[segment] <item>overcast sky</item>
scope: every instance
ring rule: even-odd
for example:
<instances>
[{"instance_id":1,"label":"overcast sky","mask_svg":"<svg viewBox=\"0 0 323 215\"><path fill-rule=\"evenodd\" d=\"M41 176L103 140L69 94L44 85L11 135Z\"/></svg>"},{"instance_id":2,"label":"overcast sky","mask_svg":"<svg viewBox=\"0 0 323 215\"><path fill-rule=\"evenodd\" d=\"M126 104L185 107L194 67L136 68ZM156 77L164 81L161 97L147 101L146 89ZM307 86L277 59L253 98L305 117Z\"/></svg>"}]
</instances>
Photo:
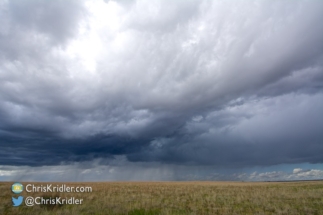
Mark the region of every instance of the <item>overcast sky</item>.
<instances>
[{"instance_id":1,"label":"overcast sky","mask_svg":"<svg viewBox=\"0 0 323 215\"><path fill-rule=\"evenodd\" d=\"M102 180L282 180L323 178L323 0L278 1L238 0L230 1L208 0L182 0L92 1L0 0L0 180L67 180L71 181Z\"/></svg>"}]
</instances>

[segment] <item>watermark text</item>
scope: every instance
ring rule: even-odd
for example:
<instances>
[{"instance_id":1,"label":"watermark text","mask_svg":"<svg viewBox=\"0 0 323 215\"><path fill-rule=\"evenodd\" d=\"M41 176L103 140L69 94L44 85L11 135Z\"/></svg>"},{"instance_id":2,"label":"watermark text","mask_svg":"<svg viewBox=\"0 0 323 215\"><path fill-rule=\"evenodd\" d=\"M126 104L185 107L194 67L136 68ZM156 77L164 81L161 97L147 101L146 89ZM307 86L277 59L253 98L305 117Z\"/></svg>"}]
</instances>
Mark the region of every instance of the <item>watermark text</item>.
<instances>
[{"instance_id":1,"label":"watermark text","mask_svg":"<svg viewBox=\"0 0 323 215\"><path fill-rule=\"evenodd\" d=\"M73 197L52 197L48 198L40 197L33 197L29 196L25 198L25 204L26 206L43 205L79 205L83 203L83 199L81 199Z\"/></svg>"},{"instance_id":2,"label":"watermark text","mask_svg":"<svg viewBox=\"0 0 323 215\"><path fill-rule=\"evenodd\" d=\"M49 184L45 185L41 185L27 184L25 188L26 192L54 192L77 193L87 193L92 192L92 187L86 186L67 186L66 184L58 185Z\"/></svg>"}]
</instances>

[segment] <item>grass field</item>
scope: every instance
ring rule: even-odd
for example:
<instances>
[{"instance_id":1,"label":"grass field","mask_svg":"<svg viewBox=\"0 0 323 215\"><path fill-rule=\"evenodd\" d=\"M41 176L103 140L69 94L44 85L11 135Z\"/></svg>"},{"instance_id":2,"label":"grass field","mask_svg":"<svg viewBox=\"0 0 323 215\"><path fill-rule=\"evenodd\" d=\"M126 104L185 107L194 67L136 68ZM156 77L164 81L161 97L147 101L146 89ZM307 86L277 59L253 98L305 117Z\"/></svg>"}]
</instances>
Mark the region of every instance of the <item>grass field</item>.
<instances>
[{"instance_id":1,"label":"grass field","mask_svg":"<svg viewBox=\"0 0 323 215\"><path fill-rule=\"evenodd\" d=\"M117 215L151 215L155 214L166 215L176 214L180 215L227 214L267 214L318 215L323 214L323 181L311 181L307 182L124 182L80 183L64 183L70 186L92 186L93 193L28 193L24 191L20 194L13 194L11 191L11 182L0 182L0 215L12 215L21 214L25 215L48 214L66 215L70 214ZM12 207L11 196L17 197L18 195L35 197L40 196L45 198L58 196L65 197L83 198L83 205L38 205L29 207L24 204L18 207ZM46 185L46 183L34 183L39 185L41 184ZM53 185L62 184L52 182ZM24 186L30 183L22 183Z\"/></svg>"}]
</instances>

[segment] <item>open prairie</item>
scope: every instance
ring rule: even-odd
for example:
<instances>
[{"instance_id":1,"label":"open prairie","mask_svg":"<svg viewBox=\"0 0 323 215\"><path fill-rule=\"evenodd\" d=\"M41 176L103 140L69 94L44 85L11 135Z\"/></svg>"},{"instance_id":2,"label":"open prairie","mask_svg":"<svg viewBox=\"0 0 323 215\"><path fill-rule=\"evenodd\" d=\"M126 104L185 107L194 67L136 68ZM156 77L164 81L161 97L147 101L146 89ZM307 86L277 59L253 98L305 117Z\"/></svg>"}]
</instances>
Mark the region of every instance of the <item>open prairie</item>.
<instances>
[{"instance_id":1,"label":"open prairie","mask_svg":"<svg viewBox=\"0 0 323 215\"><path fill-rule=\"evenodd\" d=\"M296 214L318 215L323 214L323 181L304 181L302 182L116 182L72 183L58 183L52 182L53 186L65 184L68 186L90 186L93 190L89 193L44 193L40 192L28 193L24 190L21 194L14 194L11 190L12 183L8 182L0 182L0 214L5 215L12 215L25 214L23 215L47 214L68 215L66 214L125 215L151 215L155 214L166 215L176 214L180 215L235 214ZM20 195L26 197L30 196L35 197L42 197L46 199L58 197L65 198L73 197L83 199L83 203L79 205L37 205L29 207L22 203L22 205L17 207L12 206L11 198ZM44 185L48 183L31 183L22 183L25 187L27 184Z\"/></svg>"}]
</instances>

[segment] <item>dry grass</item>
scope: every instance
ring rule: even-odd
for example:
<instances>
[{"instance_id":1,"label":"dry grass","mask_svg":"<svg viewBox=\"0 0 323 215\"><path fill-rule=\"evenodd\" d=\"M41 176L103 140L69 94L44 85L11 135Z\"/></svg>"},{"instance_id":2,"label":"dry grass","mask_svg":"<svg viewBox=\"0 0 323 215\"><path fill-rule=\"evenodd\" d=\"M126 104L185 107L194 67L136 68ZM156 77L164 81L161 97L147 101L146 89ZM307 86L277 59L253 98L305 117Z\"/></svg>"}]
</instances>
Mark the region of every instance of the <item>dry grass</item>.
<instances>
[{"instance_id":1,"label":"dry grass","mask_svg":"<svg viewBox=\"0 0 323 215\"><path fill-rule=\"evenodd\" d=\"M117 182L87 183L65 183L74 186L92 186L94 192L90 193L26 193L26 190L20 195L27 196L55 196L83 198L85 202L81 205L45 206L46 205L29 207L24 205L17 207L13 207L11 201L11 196L19 196L11 192L11 183L5 182L0 183L0 214L8 215L25 214L23 215L50 214L64 215L71 214L91 214L95 215L104 214L113 215L117 214L132 215L151 215L155 214L166 215L175 214L190 215L243 214L294 214L318 215L323 214L323 181L311 182L270 182L266 183L262 182L182 182ZM61 183L52 183L55 185Z\"/></svg>"}]
</instances>

